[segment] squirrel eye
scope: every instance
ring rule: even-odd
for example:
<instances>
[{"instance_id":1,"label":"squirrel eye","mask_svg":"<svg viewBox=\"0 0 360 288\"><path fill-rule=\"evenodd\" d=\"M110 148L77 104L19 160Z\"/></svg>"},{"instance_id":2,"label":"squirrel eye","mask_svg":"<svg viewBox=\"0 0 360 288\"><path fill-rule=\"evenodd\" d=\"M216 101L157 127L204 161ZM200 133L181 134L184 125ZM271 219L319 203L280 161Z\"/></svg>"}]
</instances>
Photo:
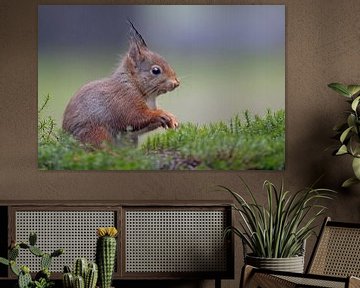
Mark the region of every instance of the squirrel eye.
<instances>
[{"instance_id":1,"label":"squirrel eye","mask_svg":"<svg viewBox=\"0 0 360 288\"><path fill-rule=\"evenodd\" d=\"M162 72L160 67L156 65L152 66L151 70L152 74L157 75L161 74L161 72Z\"/></svg>"}]
</instances>

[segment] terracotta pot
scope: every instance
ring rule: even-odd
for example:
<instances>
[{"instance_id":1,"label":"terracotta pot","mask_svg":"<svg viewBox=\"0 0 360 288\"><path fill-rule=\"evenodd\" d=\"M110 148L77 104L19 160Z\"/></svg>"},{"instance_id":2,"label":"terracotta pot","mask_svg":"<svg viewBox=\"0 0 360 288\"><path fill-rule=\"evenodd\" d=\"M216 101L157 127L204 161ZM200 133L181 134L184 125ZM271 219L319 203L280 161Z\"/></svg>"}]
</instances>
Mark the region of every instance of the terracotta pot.
<instances>
[{"instance_id":1,"label":"terracotta pot","mask_svg":"<svg viewBox=\"0 0 360 288\"><path fill-rule=\"evenodd\" d=\"M304 272L304 256L298 256L286 258L269 258L257 257L249 255L246 255L245 259L245 263L252 266L260 268L273 270L278 271L282 271L302 273Z\"/></svg>"}]
</instances>

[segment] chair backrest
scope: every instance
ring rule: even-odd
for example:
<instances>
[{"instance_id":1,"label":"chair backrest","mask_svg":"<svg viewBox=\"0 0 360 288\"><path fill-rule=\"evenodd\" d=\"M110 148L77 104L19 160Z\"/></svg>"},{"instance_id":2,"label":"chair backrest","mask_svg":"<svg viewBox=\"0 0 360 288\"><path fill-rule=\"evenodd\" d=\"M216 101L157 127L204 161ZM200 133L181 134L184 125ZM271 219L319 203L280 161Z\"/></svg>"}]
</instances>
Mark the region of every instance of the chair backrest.
<instances>
[{"instance_id":1,"label":"chair backrest","mask_svg":"<svg viewBox=\"0 0 360 288\"><path fill-rule=\"evenodd\" d=\"M360 223L353 223L333 222L330 218L326 218L322 228L312 256L307 269L307 273L322 275L337 276L353 276L360 277Z\"/></svg>"}]
</instances>

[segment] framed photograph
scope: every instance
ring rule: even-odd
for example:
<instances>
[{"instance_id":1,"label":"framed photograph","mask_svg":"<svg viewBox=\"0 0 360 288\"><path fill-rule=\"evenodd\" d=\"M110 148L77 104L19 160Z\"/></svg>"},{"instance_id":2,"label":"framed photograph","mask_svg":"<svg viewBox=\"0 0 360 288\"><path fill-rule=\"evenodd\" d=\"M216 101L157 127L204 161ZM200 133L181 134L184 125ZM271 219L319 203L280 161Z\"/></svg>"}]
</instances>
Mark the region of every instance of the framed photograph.
<instances>
[{"instance_id":1,"label":"framed photograph","mask_svg":"<svg viewBox=\"0 0 360 288\"><path fill-rule=\"evenodd\" d=\"M42 170L283 170L285 166L285 5L38 5L38 168Z\"/></svg>"}]
</instances>

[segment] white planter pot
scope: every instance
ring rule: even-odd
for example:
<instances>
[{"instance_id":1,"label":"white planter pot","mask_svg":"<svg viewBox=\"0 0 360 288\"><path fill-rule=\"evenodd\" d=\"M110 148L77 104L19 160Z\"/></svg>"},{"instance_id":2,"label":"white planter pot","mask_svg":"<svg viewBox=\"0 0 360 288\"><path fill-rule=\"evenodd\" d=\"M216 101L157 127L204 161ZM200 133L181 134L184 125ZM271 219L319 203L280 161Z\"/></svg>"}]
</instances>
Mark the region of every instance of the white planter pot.
<instances>
[{"instance_id":1,"label":"white planter pot","mask_svg":"<svg viewBox=\"0 0 360 288\"><path fill-rule=\"evenodd\" d=\"M245 258L245 263L252 266L260 268L278 271L282 271L302 273L304 272L304 256L298 256L286 258L269 258L255 257L250 255L246 255Z\"/></svg>"}]
</instances>

